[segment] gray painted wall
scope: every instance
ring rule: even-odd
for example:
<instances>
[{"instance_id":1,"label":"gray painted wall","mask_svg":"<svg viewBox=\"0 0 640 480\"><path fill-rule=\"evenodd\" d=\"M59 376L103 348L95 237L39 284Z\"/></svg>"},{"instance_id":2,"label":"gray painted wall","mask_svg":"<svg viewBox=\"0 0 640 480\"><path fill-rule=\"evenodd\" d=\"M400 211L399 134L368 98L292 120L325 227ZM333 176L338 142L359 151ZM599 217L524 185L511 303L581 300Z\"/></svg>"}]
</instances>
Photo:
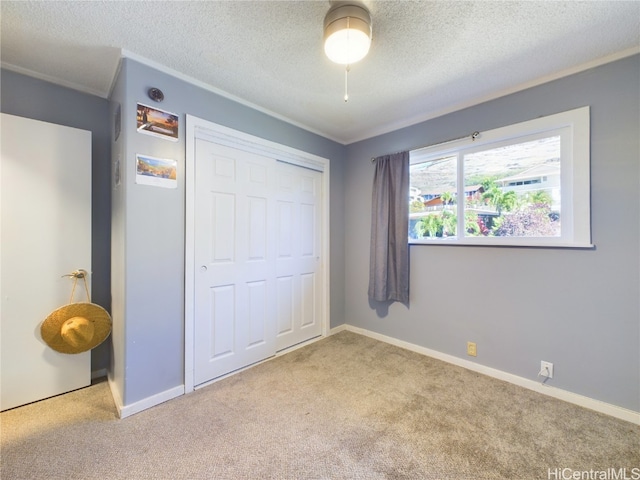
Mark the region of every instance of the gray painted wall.
<instances>
[{"instance_id":1,"label":"gray painted wall","mask_svg":"<svg viewBox=\"0 0 640 480\"><path fill-rule=\"evenodd\" d=\"M550 385L638 411L640 407L640 267L639 108L640 57L635 56L391 133L345 147L137 63L126 60L113 92L111 109L107 101L4 70L1 75L2 112L89 130L93 132L93 301L110 308L110 277L111 169L109 140L116 103L122 107L122 135L113 146L113 158L122 153L122 187L114 190L113 279L114 349L111 374L127 405L182 384L182 306L184 206L184 113L188 112L199 117L331 159L331 327L347 323L465 359L466 340L478 342L478 363L535 380L541 359L555 362L555 376ZM584 105L591 105L592 240L596 247L594 251L549 249L411 246L411 306L368 304L367 291L371 185L373 173L370 157L572 109ZM160 107L181 115L180 142L173 143L135 133L135 103L152 103L145 94L151 85L163 89L166 99ZM135 152L179 159L179 187L173 192L133 184ZM105 368L110 358L108 343L92 352L92 369Z\"/></svg>"},{"instance_id":2,"label":"gray painted wall","mask_svg":"<svg viewBox=\"0 0 640 480\"><path fill-rule=\"evenodd\" d=\"M111 101L121 104L122 118L121 140L113 146L114 158L122 152L122 186L115 190L113 206L114 322L114 379L118 386L124 407L183 384L184 326L184 299L185 117L186 113L257 136L330 159L331 183L331 321L333 327L343 322L344 301L343 256L343 222L344 160L347 149L343 146L131 60L125 58ZM178 160L178 189L165 189L135 184L135 153ZM172 142L136 132L136 106L138 102L157 107L180 116L179 142ZM161 88L166 98L161 104L156 104L147 97L149 87ZM119 363L124 370L116 370Z\"/></svg>"},{"instance_id":3,"label":"gray painted wall","mask_svg":"<svg viewBox=\"0 0 640 480\"><path fill-rule=\"evenodd\" d=\"M108 100L82 93L3 69L0 73L0 83L1 111L5 113L71 127L92 131L92 271L91 283L92 301L110 310L110 219L111 215L110 168L110 134L108 114ZM91 360L92 372L108 368L111 341L107 341L92 351Z\"/></svg>"},{"instance_id":4,"label":"gray painted wall","mask_svg":"<svg viewBox=\"0 0 640 480\"><path fill-rule=\"evenodd\" d=\"M555 372L549 385L640 412L640 235L640 142L640 56L634 56L378 137L349 145L345 180L346 323L530 379L535 380L542 360L554 362ZM370 157L403 150L576 108L591 105L591 204L593 250L435 246L414 246L410 247L411 297L409 309L402 305L369 304L367 296L371 186L374 173ZM478 358L466 357L466 341L477 341Z\"/></svg>"}]
</instances>

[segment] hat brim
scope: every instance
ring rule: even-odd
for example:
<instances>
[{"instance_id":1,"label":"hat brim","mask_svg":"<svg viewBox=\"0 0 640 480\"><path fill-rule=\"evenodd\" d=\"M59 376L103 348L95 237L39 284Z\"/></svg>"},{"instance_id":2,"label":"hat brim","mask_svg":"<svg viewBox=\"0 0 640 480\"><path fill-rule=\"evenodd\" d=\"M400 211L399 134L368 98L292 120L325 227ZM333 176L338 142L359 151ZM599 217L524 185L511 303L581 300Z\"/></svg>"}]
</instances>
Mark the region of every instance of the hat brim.
<instances>
[{"instance_id":1,"label":"hat brim","mask_svg":"<svg viewBox=\"0 0 640 480\"><path fill-rule=\"evenodd\" d=\"M104 341L110 335L112 323L110 316L106 310L100 306L92 303L85 303L79 302L66 305L55 310L44 320L41 326L41 337L51 348L61 353L72 354L81 353L93 349ZM92 338L81 344L76 346L72 346L65 341L62 336L62 325L69 319L75 317L84 317L94 325L94 333Z\"/></svg>"}]
</instances>

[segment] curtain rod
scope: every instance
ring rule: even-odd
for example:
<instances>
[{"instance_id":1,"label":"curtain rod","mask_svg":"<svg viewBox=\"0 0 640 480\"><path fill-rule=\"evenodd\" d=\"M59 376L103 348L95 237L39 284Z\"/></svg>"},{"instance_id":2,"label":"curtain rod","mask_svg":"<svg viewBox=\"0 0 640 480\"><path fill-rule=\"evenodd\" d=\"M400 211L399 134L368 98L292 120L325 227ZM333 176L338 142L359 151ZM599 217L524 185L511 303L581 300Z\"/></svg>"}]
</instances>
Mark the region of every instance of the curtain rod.
<instances>
[{"instance_id":1,"label":"curtain rod","mask_svg":"<svg viewBox=\"0 0 640 480\"><path fill-rule=\"evenodd\" d=\"M474 131L472 134L459 137L433 144L416 147L409 149L409 151L417 150L425 148L430 147L441 145L457 141L470 137L473 142L480 135L480 131ZM373 163L377 157L372 157L371 162ZM392 155L391 153L386 155ZM394 152L397 153L402 153L400 152Z\"/></svg>"}]
</instances>

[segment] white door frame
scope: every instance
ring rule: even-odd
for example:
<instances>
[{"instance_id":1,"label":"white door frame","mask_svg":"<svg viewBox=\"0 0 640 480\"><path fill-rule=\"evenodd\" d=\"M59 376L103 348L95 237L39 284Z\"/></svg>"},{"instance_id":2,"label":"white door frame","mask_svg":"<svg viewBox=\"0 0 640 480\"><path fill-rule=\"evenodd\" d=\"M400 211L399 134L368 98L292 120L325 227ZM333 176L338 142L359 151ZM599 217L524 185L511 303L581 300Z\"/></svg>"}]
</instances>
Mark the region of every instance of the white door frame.
<instances>
[{"instance_id":1,"label":"white door frame","mask_svg":"<svg viewBox=\"0 0 640 480\"><path fill-rule=\"evenodd\" d=\"M186 114L186 169L185 178L186 182L185 205L185 335L184 380L185 394L194 391L194 341L195 319L194 311L195 303L195 224L194 216L195 184L195 147L196 139L202 139L255 153L295 165L323 172L322 185L323 192L322 205L322 253L323 263L321 271L321 280L323 287L323 295L321 312L322 336L329 336L330 294L329 286L330 272L329 263L330 245L329 224L330 160L220 125L194 116Z\"/></svg>"}]
</instances>

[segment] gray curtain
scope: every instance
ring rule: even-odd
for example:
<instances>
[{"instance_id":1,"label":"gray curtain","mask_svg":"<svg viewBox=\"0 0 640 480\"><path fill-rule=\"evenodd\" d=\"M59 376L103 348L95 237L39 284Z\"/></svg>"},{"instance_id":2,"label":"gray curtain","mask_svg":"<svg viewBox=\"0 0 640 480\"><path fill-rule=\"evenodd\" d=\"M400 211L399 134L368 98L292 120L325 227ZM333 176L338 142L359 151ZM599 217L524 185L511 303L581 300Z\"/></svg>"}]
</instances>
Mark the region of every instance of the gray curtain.
<instances>
[{"instance_id":1,"label":"gray curtain","mask_svg":"<svg viewBox=\"0 0 640 480\"><path fill-rule=\"evenodd\" d=\"M399 301L407 304L409 300L409 260L408 227L409 177L409 151L375 158L375 171L372 202L372 225L370 249L370 270L368 296L377 301Z\"/></svg>"}]
</instances>

